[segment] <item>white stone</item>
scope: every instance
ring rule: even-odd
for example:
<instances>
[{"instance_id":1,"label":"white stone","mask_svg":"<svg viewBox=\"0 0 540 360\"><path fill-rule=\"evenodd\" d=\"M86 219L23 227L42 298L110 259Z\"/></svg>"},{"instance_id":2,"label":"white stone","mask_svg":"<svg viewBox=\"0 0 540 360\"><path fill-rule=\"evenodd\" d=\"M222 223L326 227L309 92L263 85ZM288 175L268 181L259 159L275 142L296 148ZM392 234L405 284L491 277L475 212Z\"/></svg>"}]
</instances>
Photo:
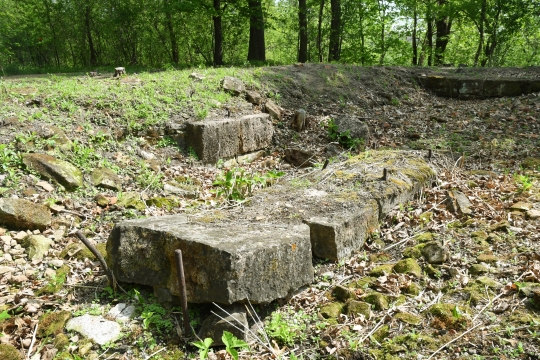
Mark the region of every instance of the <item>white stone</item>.
<instances>
[{"instance_id":1,"label":"white stone","mask_svg":"<svg viewBox=\"0 0 540 360\"><path fill-rule=\"evenodd\" d=\"M11 236L3 235L5 236L0 236L0 241L1 241L5 244L11 244L12 239Z\"/></svg>"},{"instance_id":2,"label":"white stone","mask_svg":"<svg viewBox=\"0 0 540 360\"><path fill-rule=\"evenodd\" d=\"M126 322L130 320L134 317L135 310L135 306L126 304L127 303L119 303L108 312L108 315L118 321L122 322Z\"/></svg>"},{"instance_id":3,"label":"white stone","mask_svg":"<svg viewBox=\"0 0 540 360\"><path fill-rule=\"evenodd\" d=\"M6 253L5 252L4 256L3 256L6 262L10 262L14 260L13 259L11 255L12 254Z\"/></svg>"},{"instance_id":4,"label":"white stone","mask_svg":"<svg viewBox=\"0 0 540 360\"><path fill-rule=\"evenodd\" d=\"M0 266L0 275L6 274L7 273L11 273L15 271L16 269L12 267L4 266Z\"/></svg>"},{"instance_id":5,"label":"white stone","mask_svg":"<svg viewBox=\"0 0 540 360\"><path fill-rule=\"evenodd\" d=\"M64 261L59 259L56 259L52 260L48 263L52 266L58 268L62 266L63 266L64 262Z\"/></svg>"},{"instance_id":6,"label":"white stone","mask_svg":"<svg viewBox=\"0 0 540 360\"><path fill-rule=\"evenodd\" d=\"M27 232L21 231L20 232L12 236L16 240L22 240L28 236L29 234L25 233Z\"/></svg>"},{"instance_id":7,"label":"white stone","mask_svg":"<svg viewBox=\"0 0 540 360\"><path fill-rule=\"evenodd\" d=\"M116 340L120 335L121 331L121 327L118 323L104 319L102 316L94 316L86 314L80 317L70 319L66 325L66 329L70 331L75 331L86 337L91 339L96 343L100 345Z\"/></svg>"}]
</instances>

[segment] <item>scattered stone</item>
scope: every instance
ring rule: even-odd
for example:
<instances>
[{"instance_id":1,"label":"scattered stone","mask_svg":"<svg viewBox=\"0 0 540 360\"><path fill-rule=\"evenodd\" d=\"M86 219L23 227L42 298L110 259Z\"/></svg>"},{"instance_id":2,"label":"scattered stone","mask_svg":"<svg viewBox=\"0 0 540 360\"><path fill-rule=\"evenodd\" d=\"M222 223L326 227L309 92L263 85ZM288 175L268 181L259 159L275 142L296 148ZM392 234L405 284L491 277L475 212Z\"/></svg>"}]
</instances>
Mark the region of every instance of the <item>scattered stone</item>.
<instances>
[{"instance_id":1,"label":"scattered stone","mask_svg":"<svg viewBox=\"0 0 540 360\"><path fill-rule=\"evenodd\" d=\"M94 186L108 189L117 190L117 191L121 189L121 184L122 182L119 176L109 168L102 167L94 170L91 174L91 179Z\"/></svg>"},{"instance_id":2,"label":"scattered stone","mask_svg":"<svg viewBox=\"0 0 540 360\"><path fill-rule=\"evenodd\" d=\"M80 317L70 319L66 325L66 329L69 331L75 331L96 342L97 344L102 345L115 340L120 336L121 330L121 326L116 322L107 320L100 316L94 316L86 314Z\"/></svg>"},{"instance_id":3,"label":"scattered stone","mask_svg":"<svg viewBox=\"0 0 540 360\"><path fill-rule=\"evenodd\" d=\"M370 293L363 297L363 300L367 303L373 305L374 309L377 310L386 310L389 306L387 297L384 295L378 292L374 292L376 291Z\"/></svg>"},{"instance_id":4,"label":"scattered stone","mask_svg":"<svg viewBox=\"0 0 540 360\"><path fill-rule=\"evenodd\" d=\"M38 186L49 192L53 191L54 189L54 187L52 185L45 181L41 181L37 183L36 182L36 186Z\"/></svg>"},{"instance_id":5,"label":"scattered stone","mask_svg":"<svg viewBox=\"0 0 540 360\"><path fill-rule=\"evenodd\" d=\"M290 164L296 167L302 168L311 167L315 165L316 159L315 154L312 152L295 148L290 148L285 150L285 161Z\"/></svg>"},{"instance_id":6,"label":"scattered stone","mask_svg":"<svg viewBox=\"0 0 540 360\"><path fill-rule=\"evenodd\" d=\"M13 346L9 344L0 344L0 359L9 360L23 360L24 358L22 354Z\"/></svg>"},{"instance_id":7,"label":"scattered stone","mask_svg":"<svg viewBox=\"0 0 540 360\"><path fill-rule=\"evenodd\" d=\"M521 164L521 166L525 169L530 169L537 170L539 167L540 169L540 158L531 157L527 157Z\"/></svg>"},{"instance_id":8,"label":"scattered stone","mask_svg":"<svg viewBox=\"0 0 540 360\"><path fill-rule=\"evenodd\" d=\"M498 290L502 288L503 286L504 285L486 276L479 276L475 281L475 282L494 290Z\"/></svg>"},{"instance_id":9,"label":"scattered stone","mask_svg":"<svg viewBox=\"0 0 540 360\"><path fill-rule=\"evenodd\" d=\"M425 243L434 240L435 236L433 233L429 232L423 232L425 233L421 233L415 236L414 239L420 243Z\"/></svg>"},{"instance_id":10,"label":"scattered stone","mask_svg":"<svg viewBox=\"0 0 540 360\"><path fill-rule=\"evenodd\" d=\"M28 153L23 155L23 163L29 168L38 172L45 177L54 180L63 186L68 190L75 190L83 185L83 179L82 172L73 165L65 161L57 159L49 155L33 153Z\"/></svg>"},{"instance_id":11,"label":"scattered stone","mask_svg":"<svg viewBox=\"0 0 540 360\"><path fill-rule=\"evenodd\" d=\"M122 75L126 75L126 71L124 67L116 67L114 73L113 77L121 77Z\"/></svg>"},{"instance_id":12,"label":"scattered stone","mask_svg":"<svg viewBox=\"0 0 540 360\"><path fill-rule=\"evenodd\" d=\"M8 235L2 235L4 236L0 236L0 241L4 244L10 245L11 243L12 237Z\"/></svg>"},{"instance_id":13,"label":"scattered stone","mask_svg":"<svg viewBox=\"0 0 540 360\"><path fill-rule=\"evenodd\" d=\"M466 318L462 316L454 316L455 311L465 312L465 307L461 307L457 305L453 304L445 303L433 304L428 310L428 313L432 315L436 318L442 323L441 326L452 328L465 326L467 322Z\"/></svg>"},{"instance_id":14,"label":"scattered stone","mask_svg":"<svg viewBox=\"0 0 540 360\"><path fill-rule=\"evenodd\" d=\"M146 205L144 201L141 200L141 196L140 193L131 191L132 192L127 192L123 193L121 197L117 201L116 205L120 207L130 208L134 208L142 212L145 208L146 210Z\"/></svg>"},{"instance_id":15,"label":"scattered stone","mask_svg":"<svg viewBox=\"0 0 540 360\"><path fill-rule=\"evenodd\" d=\"M94 198L94 199L98 205L98 206L105 207L109 205L109 198L108 198L102 194L96 194Z\"/></svg>"},{"instance_id":16,"label":"scattered stone","mask_svg":"<svg viewBox=\"0 0 540 360\"><path fill-rule=\"evenodd\" d=\"M337 319L342 312L345 306L343 303L339 302L332 302L322 306L319 310L320 315L326 319Z\"/></svg>"},{"instance_id":17,"label":"scattered stone","mask_svg":"<svg viewBox=\"0 0 540 360\"><path fill-rule=\"evenodd\" d=\"M3 274L11 273L16 271L16 268L11 267L7 266L0 266L0 275L5 275Z\"/></svg>"},{"instance_id":18,"label":"scattered stone","mask_svg":"<svg viewBox=\"0 0 540 360\"><path fill-rule=\"evenodd\" d=\"M408 324L414 325L418 325L422 322L422 318L418 316L409 313L401 312L394 315L394 319L400 320Z\"/></svg>"},{"instance_id":19,"label":"scattered stone","mask_svg":"<svg viewBox=\"0 0 540 360\"><path fill-rule=\"evenodd\" d=\"M239 95L245 91L245 86L243 82L240 79L233 77L226 76L222 81L222 86L224 90L229 92L233 94L234 95Z\"/></svg>"},{"instance_id":20,"label":"scattered stone","mask_svg":"<svg viewBox=\"0 0 540 360\"><path fill-rule=\"evenodd\" d=\"M97 260L91 251L85 246L81 243L71 243L63 249L58 258L66 259L72 257L78 260L82 260L89 259L94 261ZM101 254L105 259L107 258L106 243L99 243L95 245L96 248Z\"/></svg>"},{"instance_id":21,"label":"scattered stone","mask_svg":"<svg viewBox=\"0 0 540 360\"><path fill-rule=\"evenodd\" d=\"M474 275L479 275L487 273L489 273L489 267L485 266L487 265L479 264L473 264L469 269L469 274Z\"/></svg>"},{"instance_id":22,"label":"scattered stone","mask_svg":"<svg viewBox=\"0 0 540 360\"><path fill-rule=\"evenodd\" d=\"M10 277L8 277L8 283L10 284L14 284L18 285L26 282L28 279L26 276L21 274L22 275L13 275Z\"/></svg>"},{"instance_id":23,"label":"scattered stone","mask_svg":"<svg viewBox=\"0 0 540 360\"><path fill-rule=\"evenodd\" d=\"M436 278L440 278L442 274L441 271L440 271L430 264L427 264L424 269L427 274Z\"/></svg>"},{"instance_id":24,"label":"scattered stone","mask_svg":"<svg viewBox=\"0 0 540 360\"><path fill-rule=\"evenodd\" d=\"M524 202L518 202L514 204L510 207L511 212L512 211L520 211L525 212L532 209L533 208L533 204Z\"/></svg>"},{"instance_id":25,"label":"scattered stone","mask_svg":"<svg viewBox=\"0 0 540 360\"><path fill-rule=\"evenodd\" d=\"M369 274L370 276L377 277L384 276L392 273L393 271L394 264L384 264L376 267L371 270Z\"/></svg>"},{"instance_id":26,"label":"scattered stone","mask_svg":"<svg viewBox=\"0 0 540 360\"><path fill-rule=\"evenodd\" d=\"M282 115L281 113L281 109L271 100L267 100L264 107L264 111L270 115L273 118L277 120L281 120Z\"/></svg>"},{"instance_id":27,"label":"scattered stone","mask_svg":"<svg viewBox=\"0 0 540 360\"><path fill-rule=\"evenodd\" d=\"M65 349L69 344L69 338L63 333L58 333L53 339L53 346L59 351L61 351Z\"/></svg>"},{"instance_id":28,"label":"scattered stone","mask_svg":"<svg viewBox=\"0 0 540 360\"><path fill-rule=\"evenodd\" d=\"M355 299L356 295L354 291L349 288L339 285L338 285L332 290L332 294L339 300L344 302L348 300L349 299Z\"/></svg>"},{"instance_id":29,"label":"scattered stone","mask_svg":"<svg viewBox=\"0 0 540 360\"><path fill-rule=\"evenodd\" d=\"M416 296L420 294L421 288L417 283L413 282L411 282L409 286L403 289L403 293L411 295Z\"/></svg>"},{"instance_id":30,"label":"scattered stone","mask_svg":"<svg viewBox=\"0 0 540 360\"><path fill-rule=\"evenodd\" d=\"M57 275L55 270L51 268L47 268L44 273L44 277L48 279L52 279L56 277L56 275Z\"/></svg>"},{"instance_id":31,"label":"scattered stone","mask_svg":"<svg viewBox=\"0 0 540 360\"><path fill-rule=\"evenodd\" d=\"M115 319L117 321L123 322L127 322L131 320L134 316L136 310L135 306L126 304L127 303L119 303L113 307L108 313L108 316Z\"/></svg>"},{"instance_id":32,"label":"scattered stone","mask_svg":"<svg viewBox=\"0 0 540 360\"><path fill-rule=\"evenodd\" d=\"M480 262L492 264L494 264L498 261L500 260L497 256L489 254L481 254L477 257L477 261Z\"/></svg>"},{"instance_id":33,"label":"scattered stone","mask_svg":"<svg viewBox=\"0 0 540 360\"><path fill-rule=\"evenodd\" d=\"M472 214L472 209L471 211L472 204L464 193L456 190L447 191L446 203L449 210L450 211L461 216L466 215Z\"/></svg>"},{"instance_id":34,"label":"scattered stone","mask_svg":"<svg viewBox=\"0 0 540 360\"><path fill-rule=\"evenodd\" d=\"M421 252L424 246L424 244L419 244L419 245L411 247L408 247L403 250L403 257L406 258L410 258L417 259L421 257L422 256L422 252Z\"/></svg>"},{"instance_id":35,"label":"scattered stone","mask_svg":"<svg viewBox=\"0 0 540 360\"><path fill-rule=\"evenodd\" d=\"M164 186L164 191L181 196L188 199L194 199L198 197L198 191L195 187L187 188L177 186L180 185L175 183L176 184L165 183Z\"/></svg>"},{"instance_id":36,"label":"scattered stone","mask_svg":"<svg viewBox=\"0 0 540 360\"><path fill-rule=\"evenodd\" d=\"M6 253L3 255L4 261L8 262L8 263L13 261L13 259L11 255L12 254Z\"/></svg>"},{"instance_id":37,"label":"scattered stone","mask_svg":"<svg viewBox=\"0 0 540 360\"><path fill-rule=\"evenodd\" d=\"M42 235L31 235L24 239L22 245L25 248L27 253L30 260L42 260L44 256L48 251L50 247L54 242L50 239L49 239Z\"/></svg>"},{"instance_id":38,"label":"scattered stone","mask_svg":"<svg viewBox=\"0 0 540 360\"><path fill-rule=\"evenodd\" d=\"M260 105L262 102L262 98L259 92L248 90L246 90L246 100L251 103L255 105Z\"/></svg>"},{"instance_id":39,"label":"scattered stone","mask_svg":"<svg viewBox=\"0 0 540 360\"><path fill-rule=\"evenodd\" d=\"M371 315L371 304L361 301L351 299L347 301L344 311L344 313L350 316L351 315L357 315L359 314L364 316L366 320L370 319Z\"/></svg>"},{"instance_id":40,"label":"scattered stone","mask_svg":"<svg viewBox=\"0 0 540 360\"><path fill-rule=\"evenodd\" d=\"M418 278L422 277L422 270L415 259L411 258L406 258L396 263L393 268L393 271L397 273L407 274L412 275Z\"/></svg>"},{"instance_id":41,"label":"scattered stone","mask_svg":"<svg viewBox=\"0 0 540 360\"><path fill-rule=\"evenodd\" d=\"M336 130L341 134L348 132L351 139L362 139L366 144L369 140L370 136L370 130L366 122L359 118L355 116L347 115L338 116L334 119L334 123L337 128Z\"/></svg>"},{"instance_id":42,"label":"scattered stone","mask_svg":"<svg viewBox=\"0 0 540 360\"><path fill-rule=\"evenodd\" d=\"M143 159L148 160L152 160L156 158L156 156L152 153L142 150L141 151L140 149L139 154Z\"/></svg>"},{"instance_id":43,"label":"scattered stone","mask_svg":"<svg viewBox=\"0 0 540 360\"><path fill-rule=\"evenodd\" d=\"M489 227L491 228L489 228L491 232L499 231L502 232L506 232L510 226L509 222L507 221L501 221L499 222L494 224Z\"/></svg>"},{"instance_id":44,"label":"scattered stone","mask_svg":"<svg viewBox=\"0 0 540 360\"><path fill-rule=\"evenodd\" d=\"M204 80L205 78L205 76L204 75L199 73L194 72L189 75L189 78L199 82Z\"/></svg>"},{"instance_id":45,"label":"scattered stone","mask_svg":"<svg viewBox=\"0 0 540 360\"><path fill-rule=\"evenodd\" d=\"M198 337L202 339L211 338L214 340L211 346L223 346L222 337L224 331L228 331L238 338L244 341L248 342L247 334L248 324L246 311L244 306L241 305L237 306L228 306L222 307L227 313L219 309L214 309L213 311L220 316L212 314L203 321L201 328L198 333Z\"/></svg>"},{"instance_id":46,"label":"scattered stone","mask_svg":"<svg viewBox=\"0 0 540 360\"><path fill-rule=\"evenodd\" d=\"M88 356L91 349L92 349L93 345L92 341L91 341L87 339L82 339L84 340L81 340L77 343L78 347L78 353L82 358L89 358L89 356L87 357L87 354ZM93 360L97 360L95 357Z\"/></svg>"},{"instance_id":47,"label":"scattered stone","mask_svg":"<svg viewBox=\"0 0 540 360\"><path fill-rule=\"evenodd\" d=\"M540 218L540 211L535 209L532 209L526 212L526 217L529 219L534 220Z\"/></svg>"},{"instance_id":48,"label":"scattered stone","mask_svg":"<svg viewBox=\"0 0 540 360\"><path fill-rule=\"evenodd\" d=\"M49 264L54 267L58 268L64 265L64 261L59 259L54 259L50 261Z\"/></svg>"},{"instance_id":49,"label":"scattered stone","mask_svg":"<svg viewBox=\"0 0 540 360\"><path fill-rule=\"evenodd\" d=\"M43 230L51 224L51 215L49 209L45 206L22 199L4 198L0 198L0 223L12 229L28 229L32 230L37 229Z\"/></svg>"},{"instance_id":50,"label":"scattered stone","mask_svg":"<svg viewBox=\"0 0 540 360\"><path fill-rule=\"evenodd\" d=\"M434 241L426 244L422 250L422 254L426 261L431 264L441 264L447 261L448 257L448 251L439 243Z\"/></svg>"}]
</instances>

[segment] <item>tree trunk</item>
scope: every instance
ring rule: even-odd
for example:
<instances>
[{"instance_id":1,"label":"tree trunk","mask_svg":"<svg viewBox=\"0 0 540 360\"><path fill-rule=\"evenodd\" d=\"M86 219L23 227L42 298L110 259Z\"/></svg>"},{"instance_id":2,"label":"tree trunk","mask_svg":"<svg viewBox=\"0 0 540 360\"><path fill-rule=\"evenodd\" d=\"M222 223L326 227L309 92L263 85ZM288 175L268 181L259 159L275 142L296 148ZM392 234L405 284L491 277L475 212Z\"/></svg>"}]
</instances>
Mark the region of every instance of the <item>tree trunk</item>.
<instances>
[{"instance_id":1,"label":"tree trunk","mask_svg":"<svg viewBox=\"0 0 540 360\"><path fill-rule=\"evenodd\" d=\"M317 45L319 61L319 62L323 62L322 45L322 21L324 6L324 0L320 0L320 4L318 20L318 26Z\"/></svg>"},{"instance_id":2,"label":"tree trunk","mask_svg":"<svg viewBox=\"0 0 540 360\"><path fill-rule=\"evenodd\" d=\"M329 50L329 61L338 61L340 58L339 45L339 41L341 25L341 7L340 0L330 0L331 8L331 22L330 27Z\"/></svg>"},{"instance_id":3,"label":"tree trunk","mask_svg":"<svg viewBox=\"0 0 540 360\"><path fill-rule=\"evenodd\" d=\"M433 53L433 20L430 16L427 20L427 31L426 36L427 40L428 52L428 66L432 66L433 62L432 63Z\"/></svg>"},{"instance_id":4,"label":"tree trunk","mask_svg":"<svg viewBox=\"0 0 540 360\"><path fill-rule=\"evenodd\" d=\"M265 61L265 49L264 26L264 22L261 1L257 0L255 1L249 0L250 18L250 33L248 53L248 61Z\"/></svg>"},{"instance_id":5,"label":"tree trunk","mask_svg":"<svg viewBox=\"0 0 540 360\"><path fill-rule=\"evenodd\" d=\"M413 56L412 61L412 65L417 67L418 63L418 58L417 37L417 28L418 14L417 10L416 1L414 5L413 18L413 23L412 40Z\"/></svg>"},{"instance_id":6,"label":"tree trunk","mask_svg":"<svg viewBox=\"0 0 540 360\"><path fill-rule=\"evenodd\" d=\"M85 27L90 53L90 65L92 66L96 66L97 64L97 55L94 47L90 26L90 21L91 23L90 14L90 10L91 10L89 5L87 5L85 9Z\"/></svg>"},{"instance_id":7,"label":"tree trunk","mask_svg":"<svg viewBox=\"0 0 540 360\"><path fill-rule=\"evenodd\" d=\"M381 23L381 35L380 39L381 43L381 54L379 60L379 65L381 66L383 65L386 52L386 29L385 25L386 11L386 5L383 1L379 0L378 3L378 7L379 15Z\"/></svg>"},{"instance_id":8,"label":"tree trunk","mask_svg":"<svg viewBox=\"0 0 540 360\"><path fill-rule=\"evenodd\" d=\"M444 52L448 43L452 22L448 16L441 16L436 21L436 32L435 59L435 65L442 65L444 57ZM446 4L447 0L438 0L439 8Z\"/></svg>"},{"instance_id":9,"label":"tree trunk","mask_svg":"<svg viewBox=\"0 0 540 360\"><path fill-rule=\"evenodd\" d=\"M478 23L479 37L479 41L474 61L474 66L478 66L479 58L482 51L483 46L484 42L484 25L485 21L486 5L486 0L482 0L481 10L479 24Z\"/></svg>"},{"instance_id":10,"label":"tree trunk","mask_svg":"<svg viewBox=\"0 0 540 360\"><path fill-rule=\"evenodd\" d=\"M172 15L169 9L170 8L168 5L166 12L167 27L169 32L170 41L171 47L172 60L174 64L178 64L179 62L179 55L178 44L176 34L174 28L172 19Z\"/></svg>"},{"instance_id":11,"label":"tree trunk","mask_svg":"<svg viewBox=\"0 0 540 360\"><path fill-rule=\"evenodd\" d=\"M299 0L299 7L298 11L299 21L299 45L298 62L303 63L307 61L307 49L308 43L307 24L308 26L307 19L307 0Z\"/></svg>"},{"instance_id":12,"label":"tree trunk","mask_svg":"<svg viewBox=\"0 0 540 360\"><path fill-rule=\"evenodd\" d=\"M215 15L213 16L214 34L214 41L213 62L214 66L219 66L223 65L223 37L222 28L221 5L221 0L214 0L213 4Z\"/></svg>"}]
</instances>

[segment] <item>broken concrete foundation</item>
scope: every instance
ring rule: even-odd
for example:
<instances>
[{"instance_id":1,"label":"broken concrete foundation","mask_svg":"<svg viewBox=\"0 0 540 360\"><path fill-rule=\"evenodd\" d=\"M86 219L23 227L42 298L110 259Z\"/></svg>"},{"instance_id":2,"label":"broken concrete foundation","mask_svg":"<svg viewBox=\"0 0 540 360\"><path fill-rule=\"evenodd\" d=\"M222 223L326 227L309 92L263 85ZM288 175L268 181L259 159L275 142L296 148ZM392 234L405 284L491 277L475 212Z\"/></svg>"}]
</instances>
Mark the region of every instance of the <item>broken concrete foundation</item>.
<instances>
[{"instance_id":1,"label":"broken concrete foundation","mask_svg":"<svg viewBox=\"0 0 540 360\"><path fill-rule=\"evenodd\" d=\"M238 302L266 303L276 299L285 297L313 280L312 256L334 260L344 259L363 249L366 238L377 229L382 218L394 207L411 199L436 174L423 158L428 152L408 151L369 151L338 164L332 164L324 170L315 169L301 178L283 179L279 183L258 192L247 204L213 218L199 215L190 217L178 215L127 221L117 224L110 235L107 246L109 264L118 280L154 286L157 292L167 291L176 296L180 294L177 282L174 251L181 248L183 254L188 301L197 303L212 302L227 304Z\"/></svg>"}]
</instances>

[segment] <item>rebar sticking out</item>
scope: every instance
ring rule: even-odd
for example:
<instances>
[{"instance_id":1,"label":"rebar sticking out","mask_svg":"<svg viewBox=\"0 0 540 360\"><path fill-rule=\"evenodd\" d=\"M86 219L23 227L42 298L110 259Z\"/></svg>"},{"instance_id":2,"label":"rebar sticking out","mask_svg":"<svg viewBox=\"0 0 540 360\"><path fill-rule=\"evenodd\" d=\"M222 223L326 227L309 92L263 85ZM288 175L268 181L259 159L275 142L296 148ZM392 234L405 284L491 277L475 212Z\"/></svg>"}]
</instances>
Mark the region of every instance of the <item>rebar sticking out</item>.
<instances>
[{"instance_id":1,"label":"rebar sticking out","mask_svg":"<svg viewBox=\"0 0 540 360\"><path fill-rule=\"evenodd\" d=\"M175 251L177 270L178 279L178 283L181 293L181 301L183 316L184 327L184 331L186 336L190 334L191 330L187 301L187 296L185 280L183 263L182 256L182 251L178 249Z\"/></svg>"}]
</instances>

